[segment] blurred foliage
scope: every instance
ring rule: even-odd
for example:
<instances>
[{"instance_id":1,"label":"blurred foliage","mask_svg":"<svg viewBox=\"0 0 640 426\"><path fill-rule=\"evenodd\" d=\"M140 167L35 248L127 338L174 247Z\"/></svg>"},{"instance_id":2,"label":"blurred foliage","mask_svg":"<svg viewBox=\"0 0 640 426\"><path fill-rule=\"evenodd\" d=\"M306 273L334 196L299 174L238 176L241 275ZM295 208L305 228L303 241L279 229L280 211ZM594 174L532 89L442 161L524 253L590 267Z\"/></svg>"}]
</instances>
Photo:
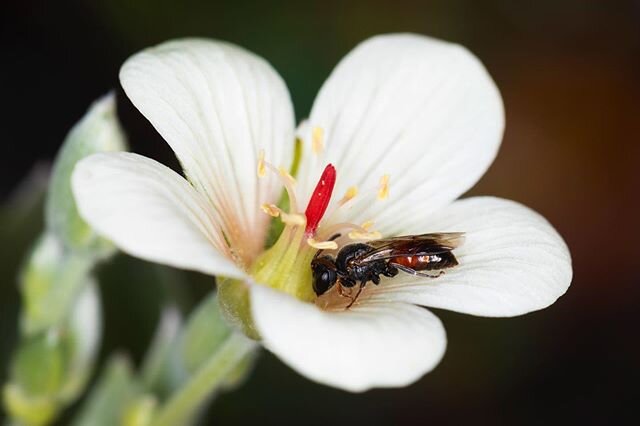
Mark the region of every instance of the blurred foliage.
<instances>
[{"instance_id":1,"label":"blurred foliage","mask_svg":"<svg viewBox=\"0 0 640 426\"><path fill-rule=\"evenodd\" d=\"M20 316L20 340L11 364L9 382L4 386L3 397L5 408L14 420L26 425L48 425L62 408L80 396L92 372L101 335L101 314L97 291L91 272L93 265L114 251L107 243L94 242L99 240L80 218L76 210L71 190L70 176L75 163L84 156L107 149L124 149L126 145L121 132L117 131L114 95L108 95L95 103L81 121L69 134L54 165L49 184L45 230L26 259L20 278L23 309Z\"/></svg>"},{"instance_id":2,"label":"blurred foliage","mask_svg":"<svg viewBox=\"0 0 640 426\"><path fill-rule=\"evenodd\" d=\"M9 379L3 389L4 406L13 421L28 426L49 425L64 408L81 396L92 373L102 333L102 313L94 276L95 265L116 253L115 248L108 242L97 236L78 214L70 184L72 171L77 161L92 153L125 149L126 143L115 112L115 96L109 95L94 103L86 115L69 133L54 163L47 196L45 229L26 258L20 278L23 309L20 316L20 340L12 358ZM75 422L80 425L101 425L146 426L157 420L178 419L182 421L193 418L196 411L218 391L236 386L244 379L253 366L251 351L254 345L245 343L245 338L234 334L221 317L215 293L210 293L189 316L183 328L179 312L173 304L165 307L153 339L137 374L123 356L113 356L97 384L78 412ZM152 294L160 295L155 306L162 306L165 300L160 290L171 291L172 287L184 283L183 274L174 270L138 261L137 274L118 277L118 281L131 285L150 278L155 288ZM143 296L143 304L149 305L148 293ZM10 214L2 220L15 220ZM98 274L102 279L109 274Z\"/></svg>"},{"instance_id":3,"label":"blurred foliage","mask_svg":"<svg viewBox=\"0 0 640 426\"><path fill-rule=\"evenodd\" d=\"M110 426L119 424L122 411L126 404L133 399L138 390L133 377L132 367L127 359L120 356L115 356L108 363L94 387L92 393L83 405L73 423L77 426L93 425L98 426Z\"/></svg>"}]
</instances>

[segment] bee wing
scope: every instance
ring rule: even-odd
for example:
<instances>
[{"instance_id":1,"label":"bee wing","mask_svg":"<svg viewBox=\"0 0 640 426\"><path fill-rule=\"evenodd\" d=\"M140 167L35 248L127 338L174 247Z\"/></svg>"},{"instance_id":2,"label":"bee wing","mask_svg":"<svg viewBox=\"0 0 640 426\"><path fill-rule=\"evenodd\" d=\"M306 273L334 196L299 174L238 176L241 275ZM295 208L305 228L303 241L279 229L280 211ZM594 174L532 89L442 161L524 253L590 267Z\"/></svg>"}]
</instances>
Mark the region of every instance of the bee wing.
<instances>
[{"instance_id":1,"label":"bee wing","mask_svg":"<svg viewBox=\"0 0 640 426\"><path fill-rule=\"evenodd\" d=\"M464 233L460 232L453 232L449 233L433 233L417 235L402 236L370 241L366 243L375 249L355 261L361 264L377 260L382 260L396 257L432 255L448 252L460 246L464 241Z\"/></svg>"}]
</instances>

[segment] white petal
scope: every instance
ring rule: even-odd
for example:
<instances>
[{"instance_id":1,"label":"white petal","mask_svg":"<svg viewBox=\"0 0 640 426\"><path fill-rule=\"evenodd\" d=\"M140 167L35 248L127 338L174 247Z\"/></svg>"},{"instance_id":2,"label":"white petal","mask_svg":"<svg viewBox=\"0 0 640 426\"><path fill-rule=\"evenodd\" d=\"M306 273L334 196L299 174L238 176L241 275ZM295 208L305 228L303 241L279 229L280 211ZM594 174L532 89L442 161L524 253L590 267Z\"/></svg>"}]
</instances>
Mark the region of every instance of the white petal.
<instances>
[{"instance_id":1,"label":"white petal","mask_svg":"<svg viewBox=\"0 0 640 426\"><path fill-rule=\"evenodd\" d=\"M494 159L501 141L504 125L503 107L500 95L493 81L478 59L461 46L414 34L394 34L374 37L360 44L341 61L322 88L314 104L309 120L309 128L318 126L324 129L326 154L319 158L314 157L308 148L310 136L305 137L307 148L300 170L308 173L300 178L300 191L307 199L320 174L320 169L330 162L336 166L338 178L336 189L339 198L349 186L354 185L374 191L380 176L390 174L390 197L385 202L361 203L353 208L346 219L357 222L373 219L383 232L399 213L404 213L417 202L427 201L420 206L433 211L457 198L474 184L484 173Z\"/></svg>"},{"instance_id":2,"label":"white petal","mask_svg":"<svg viewBox=\"0 0 640 426\"><path fill-rule=\"evenodd\" d=\"M128 59L121 69L120 78L127 95L172 147L184 168L188 178L221 214L226 234L233 245L241 244L248 245L249 259L263 247L269 219L258 207L263 203L276 202L283 188L273 175L258 180L256 170L260 150L264 150L267 160L277 165L289 166L292 158L294 137L294 118L291 101L285 84L273 68L260 57L231 44L201 39L187 39L165 43L139 53Z\"/></svg>"},{"instance_id":3,"label":"white petal","mask_svg":"<svg viewBox=\"0 0 640 426\"><path fill-rule=\"evenodd\" d=\"M210 274L238 277L245 276L220 250L225 250L222 235L214 226L216 219L207 209L207 204L186 180L166 167L148 158L132 153L94 154L79 162L72 175L72 187L80 215L100 234L111 240L122 250L132 255L151 261Z\"/></svg>"},{"instance_id":4,"label":"white petal","mask_svg":"<svg viewBox=\"0 0 640 426\"><path fill-rule=\"evenodd\" d=\"M377 300L401 301L488 317L515 316L544 308L555 302L569 287L572 276L571 258L567 246L555 230L543 217L526 207L511 201L489 197L476 197L458 201L427 219L419 218L412 228L405 229L406 234L416 234L430 232L461 231L466 233L463 245L454 252L460 264L446 271L445 275L434 279L414 277L403 273L383 283L373 297Z\"/></svg>"},{"instance_id":5,"label":"white petal","mask_svg":"<svg viewBox=\"0 0 640 426\"><path fill-rule=\"evenodd\" d=\"M374 303L357 307L341 312L325 312L311 304L302 302L284 293L259 285L252 285L251 302L253 318L266 347L299 373L315 381L354 392L359 392L375 387L401 387L412 383L434 368L443 356L446 345L445 331L437 317L425 309L402 303Z\"/></svg>"}]
</instances>

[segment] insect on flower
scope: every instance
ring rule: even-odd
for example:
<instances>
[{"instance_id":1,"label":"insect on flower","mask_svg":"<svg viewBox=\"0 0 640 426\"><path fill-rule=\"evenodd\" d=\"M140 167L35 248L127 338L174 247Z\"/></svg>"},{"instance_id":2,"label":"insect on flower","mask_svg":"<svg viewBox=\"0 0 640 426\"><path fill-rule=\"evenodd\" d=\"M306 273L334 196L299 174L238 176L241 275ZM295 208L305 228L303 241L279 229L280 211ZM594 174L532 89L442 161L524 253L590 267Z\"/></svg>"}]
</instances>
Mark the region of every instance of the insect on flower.
<instances>
[{"instance_id":1,"label":"insect on flower","mask_svg":"<svg viewBox=\"0 0 640 426\"><path fill-rule=\"evenodd\" d=\"M444 274L444 270L458 265L458 261L452 251L463 242L463 233L429 233L420 235L411 235L377 240L366 243L349 244L341 248L335 259L328 255L320 256L323 250L318 250L311 263L313 275L313 289L319 297L338 283L339 295L350 297L343 293L342 287L351 288L360 282L358 290L346 308L352 307L363 289L369 281L380 285L380 275L395 277L400 271L420 277L436 278ZM341 234L335 234L330 240L340 238ZM435 271L435 274L430 274L425 271Z\"/></svg>"},{"instance_id":2,"label":"insect on flower","mask_svg":"<svg viewBox=\"0 0 640 426\"><path fill-rule=\"evenodd\" d=\"M447 341L443 323L425 307L489 317L510 317L546 308L568 289L572 274L570 254L563 240L544 218L522 204L490 196L459 198L481 178L497 154L504 128L504 110L499 91L482 62L462 46L415 34L385 34L364 41L342 59L322 87L306 119L298 127L287 85L266 60L231 43L200 39L173 40L129 57L119 75L126 95L171 146L184 170L180 175L151 159L132 153L96 154L76 165L72 184L80 215L98 232L125 252L151 261L218 276L218 300L229 321L301 374L318 382L356 392L376 387L405 387L433 369L444 355ZM357 363L326 362L331 359L353 360Z\"/></svg>"}]
</instances>

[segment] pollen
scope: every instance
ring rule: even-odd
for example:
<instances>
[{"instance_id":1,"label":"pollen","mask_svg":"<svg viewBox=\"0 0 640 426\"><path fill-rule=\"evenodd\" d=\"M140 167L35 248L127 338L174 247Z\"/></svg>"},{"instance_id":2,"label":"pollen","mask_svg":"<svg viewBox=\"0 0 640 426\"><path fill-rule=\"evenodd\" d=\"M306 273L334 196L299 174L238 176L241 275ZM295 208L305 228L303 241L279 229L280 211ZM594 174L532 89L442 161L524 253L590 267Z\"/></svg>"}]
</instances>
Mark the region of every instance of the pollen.
<instances>
[{"instance_id":1,"label":"pollen","mask_svg":"<svg viewBox=\"0 0 640 426\"><path fill-rule=\"evenodd\" d=\"M353 240L374 240L382 238L382 234L380 232L376 231L366 232L356 231L352 231L348 233L348 237Z\"/></svg>"},{"instance_id":2,"label":"pollen","mask_svg":"<svg viewBox=\"0 0 640 426\"><path fill-rule=\"evenodd\" d=\"M261 205L261 207L262 211L269 215L269 216L276 217L280 216L281 211L276 205L272 204L266 204L266 203Z\"/></svg>"},{"instance_id":3,"label":"pollen","mask_svg":"<svg viewBox=\"0 0 640 426\"><path fill-rule=\"evenodd\" d=\"M352 186L347 189L347 190L344 195L339 201L339 205L342 206L357 196L358 192L358 190L357 186Z\"/></svg>"},{"instance_id":4,"label":"pollen","mask_svg":"<svg viewBox=\"0 0 640 426\"><path fill-rule=\"evenodd\" d=\"M312 128L312 142L311 146L313 154L319 155L324 149L324 132L323 128L317 126Z\"/></svg>"},{"instance_id":5,"label":"pollen","mask_svg":"<svg viewBox=\"0 0 640 426\"><path fill-rule=\"evenodd\" d=\"M379 185L378 195L377 196L378 200L385 200L389 195L389 181L390 177L387 173L381 177Z\"/></svg>"},{"instance_id":6,"label":"pollen","mask_svg":"<svg viewBox=\"0 0 640 426\"><path fill-rule=\"evenodd\" d=\"M306 219L304 215L296 213L287 213L285 212L274 204L265 203L261 205L261 210L270 216L275 217L280 217L283 223L290 225L297 226L302 226L306 224Z\"/></svg>"},{"instance_id":7,"label":"pollen","mask_svg":"<svg viewBox=\"0 0 640 426\"><path fill-rule=\"evenodd\" d=\"M304 215L296 213L286 213L280 210L280 215L281 219L285 224L295 226L304 226L306 223L306 219Z\"/></svg>"},{"instance_id":8,"label":"pollen","mask_svg":"<svg viewBox=\"0 0 640 426\"><path fill-rule=\"evenodd\" d=\"M308 238L306 241L308 245L316 249L323 250L334 250L338 248L337 242L333 241L317 241L313 238Z\"/></svg>"},{"instance_id":9,"label":"pollen","mask_svg":"<svg viewBox=\"0 0 640 426\"><path fill-rule=\"evenodd\" d=\"M369 221L366 221L360 226L367 231L371 228L373 227L374 223L372 220L367 220Z\"/></svg>"},{"instance_id":10,"label":"pollen","mask_svg":"<svg viewBox=\"0 0 640 426\"><path fill-rule=\"evenodd\" d=\"M257 170L257 174L259 178L263 178L266 174L265 155L265 154L264 150L260 150L258 159Z\"/></svg>"}]
</instances>

